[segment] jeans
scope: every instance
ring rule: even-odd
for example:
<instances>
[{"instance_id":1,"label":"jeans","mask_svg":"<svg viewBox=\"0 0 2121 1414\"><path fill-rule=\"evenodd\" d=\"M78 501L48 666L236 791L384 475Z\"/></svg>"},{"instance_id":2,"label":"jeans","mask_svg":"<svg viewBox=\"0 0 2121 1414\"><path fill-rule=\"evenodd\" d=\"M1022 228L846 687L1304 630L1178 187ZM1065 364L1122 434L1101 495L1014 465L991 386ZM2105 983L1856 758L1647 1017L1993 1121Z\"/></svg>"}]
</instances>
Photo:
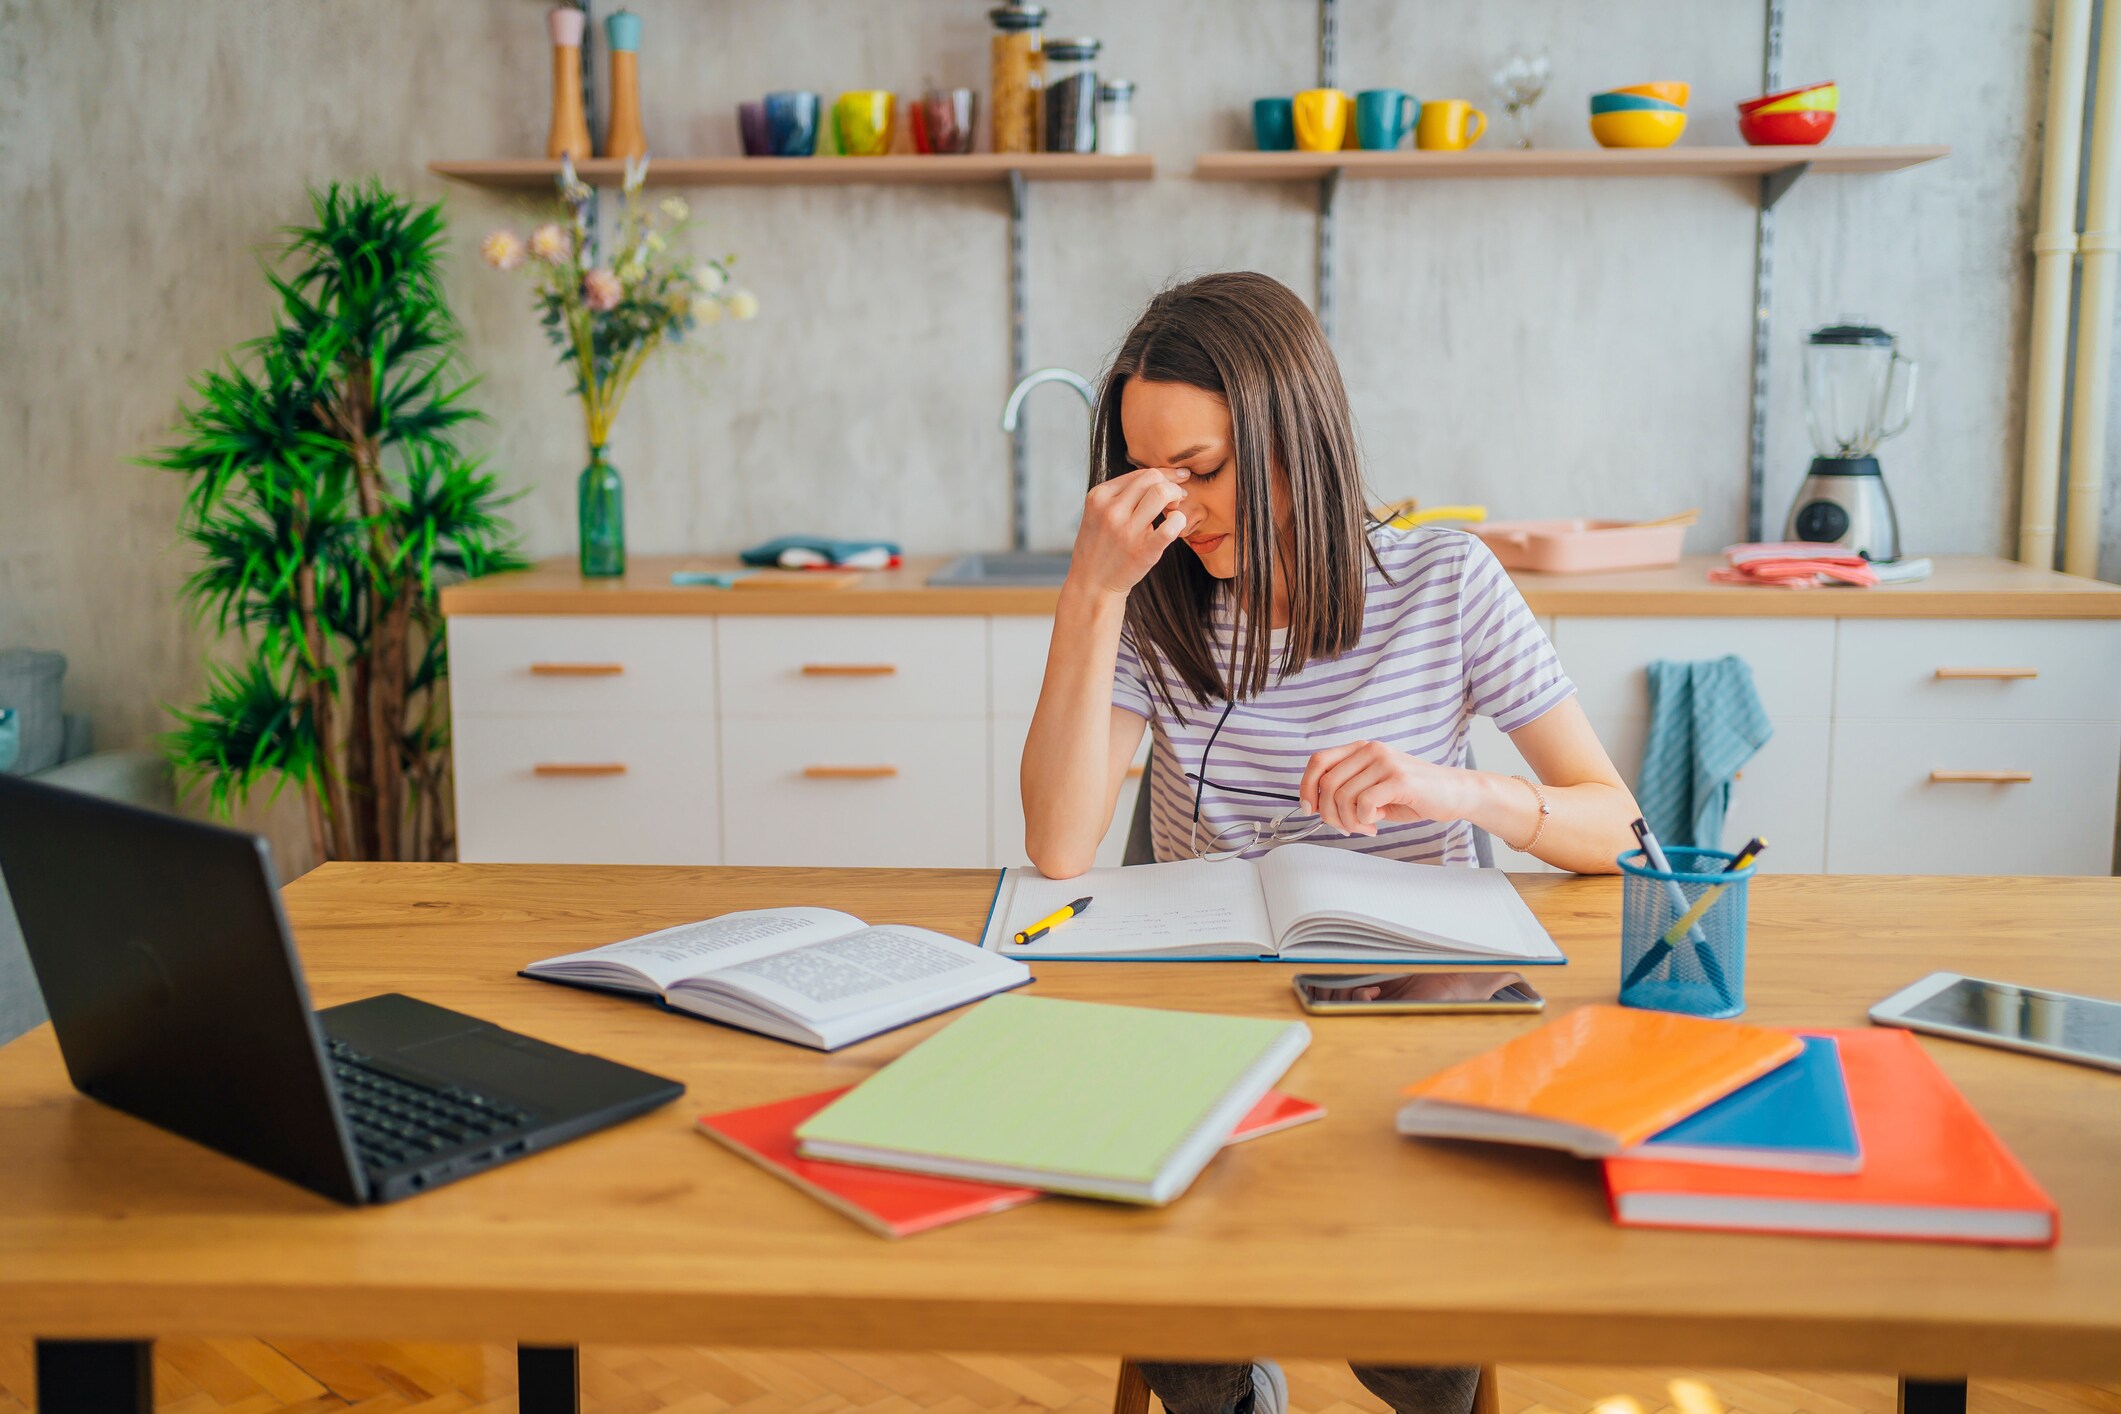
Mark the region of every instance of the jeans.
<instances>
[{"instance_id":1,"label":"jeans","mask_svg":"<svg viewBox=\"0 0 2121 1414\"><path fill-rule=\"evenodd\" d=\"M1253 1388L1249 1364L1138 1362L1144 1378L1170 1414L1253 1414ZM1479 1378L1478 1367L1410 1367L1350 1365L1358 1380L1399 1414L1470 1414Z\"/></svg>"}]
</instances>

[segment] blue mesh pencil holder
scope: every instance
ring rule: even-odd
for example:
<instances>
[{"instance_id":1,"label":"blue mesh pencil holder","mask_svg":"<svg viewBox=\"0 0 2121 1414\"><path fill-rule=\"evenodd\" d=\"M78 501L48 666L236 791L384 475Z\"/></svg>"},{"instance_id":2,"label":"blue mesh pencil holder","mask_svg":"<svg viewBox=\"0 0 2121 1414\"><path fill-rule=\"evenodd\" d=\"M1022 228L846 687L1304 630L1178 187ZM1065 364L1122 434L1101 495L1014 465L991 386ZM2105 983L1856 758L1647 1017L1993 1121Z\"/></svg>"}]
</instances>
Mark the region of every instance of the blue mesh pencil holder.
<instances>
[{"instance_id":1,"label":"blue mesh pencil holder","mask_svg":"<svg viewBox=\"0 0 2121 1414\"><path fill-rule=\"evenodd\" d=\"M1735 1017L1744 1011L1744 966L1749 883L1758 865L1727 873L1722 871L1736 856L1723 851L1670 846L1663 851L1672 871L1655 870L1640 850L1621 855L1617 862L1624 873L1620 1003L1626 1006L1719 1018ZM1689 926L1674 935L1675 925L1691 916Z\"/></svg>"}]
</instances>

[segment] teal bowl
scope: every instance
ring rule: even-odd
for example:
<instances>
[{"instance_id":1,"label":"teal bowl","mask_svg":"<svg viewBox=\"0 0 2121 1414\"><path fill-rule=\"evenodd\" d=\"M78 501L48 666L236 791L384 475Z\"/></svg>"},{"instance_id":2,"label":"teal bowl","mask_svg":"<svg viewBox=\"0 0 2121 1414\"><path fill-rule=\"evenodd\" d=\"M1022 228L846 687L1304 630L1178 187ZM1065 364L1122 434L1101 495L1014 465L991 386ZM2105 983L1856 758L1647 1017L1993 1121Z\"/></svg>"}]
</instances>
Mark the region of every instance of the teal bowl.
<instances>
[{"instance_id":1,"label":"teal bowl","mask_svg":"<svg viewBox=\"0 0 2121 1414\"><path fill-rule=\"evenodd\" d=\"M1683 107L1651 96L1608 92L1593 95L1590 100L1590 112L1594 115L1611 112L1640 111L1683 112Z\"/></svg>"}]
</instances>

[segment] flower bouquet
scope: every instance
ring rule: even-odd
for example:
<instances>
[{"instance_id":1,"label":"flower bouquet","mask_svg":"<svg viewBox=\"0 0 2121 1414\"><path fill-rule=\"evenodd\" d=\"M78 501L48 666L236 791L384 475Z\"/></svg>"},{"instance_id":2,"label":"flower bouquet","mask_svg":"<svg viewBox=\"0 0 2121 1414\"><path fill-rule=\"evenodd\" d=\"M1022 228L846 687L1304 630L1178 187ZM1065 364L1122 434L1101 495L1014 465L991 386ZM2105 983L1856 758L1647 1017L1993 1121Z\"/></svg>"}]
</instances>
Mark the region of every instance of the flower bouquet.
<instances>
[{"instance_id":1,"label":"flower bouquet","mask_svg":"<svg viewBox=\"0 0 2121 1414\"><path fill-rule=\"evenodd\" d=\"M546 334L574 375L573 390L583 402L590 456L578 483L580 566L583 576L608 577L624 574L623 482L606 456L611 429L627 391L644 364L667 343L680 343L689 331L730 318L749 321L758 311L756 296L730 282L734 255L688 263L676 242L692 225L685 201L672 196L650 206L641 196L650 164L644 157L626 163L619 226L610 259L601 261L588 218L593 194L564 159L557 188L566 218L539 224L525 237L509 229L496 230L482 241L481 256L502 272L529 268L535 281L534 305Z\"/></svg>"}]
</instances>

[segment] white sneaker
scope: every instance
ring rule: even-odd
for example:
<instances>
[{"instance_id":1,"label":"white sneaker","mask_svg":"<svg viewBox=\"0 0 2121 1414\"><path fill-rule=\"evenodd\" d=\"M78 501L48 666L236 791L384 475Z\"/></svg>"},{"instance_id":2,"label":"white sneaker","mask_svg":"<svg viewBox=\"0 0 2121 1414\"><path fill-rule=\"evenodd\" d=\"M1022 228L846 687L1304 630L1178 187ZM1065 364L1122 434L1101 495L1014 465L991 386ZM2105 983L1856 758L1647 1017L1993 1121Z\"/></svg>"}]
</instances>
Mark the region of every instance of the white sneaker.
<instances>
[{"instance_id":1,"label":"white sneaker","mask_svg":"<svg viewBox=\"0 0 2121 1414\"><path fill-rule=\"evenodd\" d=\"M1252 1414L1288 1414L1288 1392L1285 1373L1276 1361L1263 1359L1252 1362L1250 1371L1254 1395Z\"/></svg>"}]
</instances>

